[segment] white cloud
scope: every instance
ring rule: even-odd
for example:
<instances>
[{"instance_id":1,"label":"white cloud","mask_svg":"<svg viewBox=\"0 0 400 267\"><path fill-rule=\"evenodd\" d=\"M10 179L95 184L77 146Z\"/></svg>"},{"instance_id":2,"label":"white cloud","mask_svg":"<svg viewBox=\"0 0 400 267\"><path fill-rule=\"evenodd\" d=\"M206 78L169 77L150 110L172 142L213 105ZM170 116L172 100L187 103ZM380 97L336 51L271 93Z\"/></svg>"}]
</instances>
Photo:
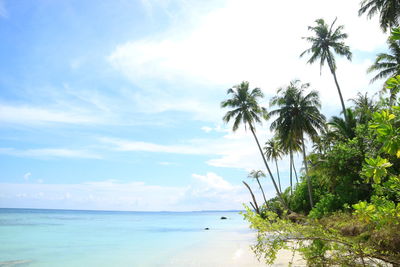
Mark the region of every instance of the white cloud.
<instances>
[{"instance_id":1,"label":"white cloud","mask_svg":"<svg viewBox=\"0 0 400 267\"><path fill-rule=\"evenodd\" d=\"M207 133L211 132L213 129L212 128L207 126L203 126L202 128L201 126L201 130L202 130Z\"/></svg>"},{"instance_id":2,"label":"white cloud","mask_svg":"<svg viewBox=\"0 0 400 267\"><path fill-rule=\"evenodd\" d=\"M86 124L91 123L89 124L97 123L101 122L100 117L85 115L81 109L79 112L65 111L55 110L38 107L24 106L16 106L10 105L0 104L0 122L6 123L27 124L35 124L52 123L56 122L59 123L80 124L84 123Z\"/></svg>"},{"instance_id":3,"label":"white cloud","mask_svg":"<svg viewBox=\"0 0 400 267\"><path fill-rule=\"evenodd\" d=\"M12 148L0 148L0 154L22 157L43 158L54 158L52 157L61 158L85 158L100 159L101 156L88 151L82 150L76 150L60 148L54 148L32 149L20 150Z\"/></svg>"},{"instance_id":4,"label":"white cloud","mask_svg":"<svg viewBox=\"0 0 400 267\"><path fill-rule=\"evenodd\" d=\"M25 173L23 177L25 181L28 181L31 175L32 175L29 171L28 173Z\"/></svg>"},{"instance_id":5,"label":"white cloud","mask_svg":"<svg viewBox=\"0 0 400 267\"><path fill-rule=\"evenodd\" d=\"M364 17L357 17L359 5L358 1L351 2L344 0L329 2L317 0L299 1L279 1L271 2L259 0L225 1L211 10L207 9L201 15L196 11L192 2L185 6L187 16L180 15L180 26L176 26L168 31L156 36L119 44L109 56L110 63L135 83L148 90L149 81L162 81L178 91L173 92L166 89L168 94L153 91L138 94L138 99L149 99L144 103L155 103L145 106L149 109L160 107L160 111L177 110L195 113L197 118L205 117L211 120L220 120L221 116L208 116L219 112L218 102L210 106L204 96L215 90L225 89L243 80L249 80L253 86L261 86L269 96L275 93L276 88L286 84L295 77L311 83L321 91L323 103L328 109L336 112L340 110L339 102L331 101L336 89L328 71L321 77L318 66L312 67L306 65L306 59L300 59L299 54L310 45L300 38L310 35L306 27L313 24L315 19L323 17L329 23L338 15L337 25L344 24L349 37L347 41L353 51L373 51L383 46L387 37L381 32L376 19L369 21ZM358 90L368 87L368 78L365 73L368 62L357 64L340 61L338 65L338 75L346 98L353 97ZM156 1L144 1L153 6L159 3Z\"/></svg>"},{"instance_id":6,"label":"white cloud","mask_svg":"<svg viewBox=\"0 0 400 267\"><path fill-rule=\"evenodd\" d=\"M149 185L143 182L137 182L121 183L114 180L109 180L97 182L89 182L81 184L49 184L41 183L17 184L1 183L0 190L1 206L12 207L26 207L84 209L129 210L145 210L149 211L164 210L174 210L178 211L189 210L220 209L241 209L244 202L248 201L248 196L244 187L233 185L221 177L214 173L207 173L206 175L192 174L193 179L190 184L186 186L163 186Z\"/></svg>"}]
</instances>

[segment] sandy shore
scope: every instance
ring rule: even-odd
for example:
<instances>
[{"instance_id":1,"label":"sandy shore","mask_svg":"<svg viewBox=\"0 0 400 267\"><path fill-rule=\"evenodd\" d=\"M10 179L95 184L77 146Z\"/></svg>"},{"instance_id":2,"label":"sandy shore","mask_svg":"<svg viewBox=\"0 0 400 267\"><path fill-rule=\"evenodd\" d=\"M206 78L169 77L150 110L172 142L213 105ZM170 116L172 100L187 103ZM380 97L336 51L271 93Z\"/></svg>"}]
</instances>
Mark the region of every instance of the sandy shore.
<instances>
[{"instance_id":1,"label":"sandy shore","mask_svg":"<svg viewBox=\"0 0 400 267\"><path fill-rule=\"evenodd\" d=\"M264 262L259 262L250 248L250 245L254 244L255 237L255 233L217 233L214 235L218 238L213 238L211 230L207 233L210 237L210 242L206 245L194 246L173 257L167 262L166 266L178 266L201 267L205 266L210 267L233 266L243 267L248 266L267 266ZM276 262L271 266L288 266L290 261L292 260L292 252L288 251L279 251ZM295 255L292 266L306 266L306 265L303 259L297 255Z\"/></svg>"}]
</instances>

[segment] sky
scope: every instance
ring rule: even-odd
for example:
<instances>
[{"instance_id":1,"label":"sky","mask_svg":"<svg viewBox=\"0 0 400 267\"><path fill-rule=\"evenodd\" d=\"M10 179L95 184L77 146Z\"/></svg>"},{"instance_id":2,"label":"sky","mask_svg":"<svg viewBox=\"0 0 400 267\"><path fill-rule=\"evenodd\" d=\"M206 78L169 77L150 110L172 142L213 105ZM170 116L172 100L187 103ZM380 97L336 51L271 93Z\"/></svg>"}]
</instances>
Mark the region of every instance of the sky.
<instances>
[{"instance_id":1,"label":"sky","mask_svg":"<svg viewBox=\"0 0 400 267\"><path fill-rule=\"evenodd\" d=\"M253 137L242 128L233 134L230 124L221 122L225 111L220 108L220 102L227 98L226 90L242 81L249 81L251 88L260 87L266 96L260 104L269 109L269 100L277 90L295 79L311 83L311 88L320 92L323 114L329 117L340 113L340 102L331 74L327 68L306 64L307 58L298 57L309 45L302 37L311 35L306 28L322 17L330 24L337 16L337 25L344 25L353 56L352 61L337 57L337 74L345 100L354 98L358 92L373 94L382 86L383 80L370 85L371 74L365 72L378 53L386 50L386 37L375 18L358 17L359 1L337 0L272 1L258 0L102 0L58 0L0 0L0 136L0 207L154 211L168 210L173 211L241 209L251 199L241 181L246 181L254 188L261 203L256 183L247 177L250 171L264 168ZM257 127L257 133L262 143L274 136L269 130L269 121ZM285 156L279 163L283 187L288 185L288 161ZM275 196L272 185L266 177L262 182L268 197ZM296 156L296 166L301 169L301 158Z\"/></svg>"}]
</instances>

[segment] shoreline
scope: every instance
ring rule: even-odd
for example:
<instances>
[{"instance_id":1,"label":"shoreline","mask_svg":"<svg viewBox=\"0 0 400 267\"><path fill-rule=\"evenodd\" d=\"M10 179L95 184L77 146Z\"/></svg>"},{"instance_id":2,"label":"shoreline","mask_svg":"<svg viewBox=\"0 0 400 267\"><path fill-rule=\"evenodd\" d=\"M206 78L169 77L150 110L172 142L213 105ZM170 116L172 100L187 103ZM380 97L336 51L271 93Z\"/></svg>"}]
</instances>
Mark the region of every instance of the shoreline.
<instances>
[{"instance_id":1,"label":"shoreline","mask_svg":"<svg viewBox=\"0 0 400 267\"><path fill-rule=\"evenodd\" d=\"M191 267L210 266L221 267L221 266L244 267L248 267L252 266L257 267L264 266L268 266L262 259L258 260L256 256L249 246L255 244L256 238L256 232L250 232L244 233L239 231L233 232L220 232L209 230L208 233L210 233L210 240L206 243L200 243L187 248L184 252L180 252L168 259L165 266L186 266ZM300 255L296 255L293 257L293 253L289 250L282 250L278 252L276 261L271 266L288 266L290 261L293 259L292 266L297 266L299 267L306 266L306 262L302 259Z\"/></svg>"}]
</instances>

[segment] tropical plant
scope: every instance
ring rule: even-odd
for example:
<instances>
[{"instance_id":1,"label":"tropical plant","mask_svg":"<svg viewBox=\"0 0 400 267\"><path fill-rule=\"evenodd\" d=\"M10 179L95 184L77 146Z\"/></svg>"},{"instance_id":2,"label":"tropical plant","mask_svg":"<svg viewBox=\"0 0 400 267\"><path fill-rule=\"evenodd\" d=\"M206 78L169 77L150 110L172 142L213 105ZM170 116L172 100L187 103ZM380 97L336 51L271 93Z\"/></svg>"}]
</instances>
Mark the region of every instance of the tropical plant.
<instances>
[{"instance_id":1,"label":"tropical plant","mask_svg":"<svg viewBox=\"0 0 400 267\"><path fill-rule=\"evenodd\" d=\"M399 41L389 39L388 42L389 53L382 53L378 54L374 62L367 70L368 73L375 72L379 72L369 81L372 83L379 79L392 77L396 75L400 75L400 50Z\"/></svg>"},{"instance_id":2,"label":"tropical plant","mask_svg":"<svg viewBox=\"0 0 400 267\"><path fill-rule=\"evenodd\" d=\"M318 19L315 21L317 25L312 27L309 25L308 30L314 32L314 36L306 37L302 38L312 43L312 47L308 49L301 53L300 57L302 57L306 54L311 54L311 56L307 62L307 63L312 64L319 60L321 70L326 61L334 78L335 84L337 88L341 103L343 115L346 116L346 110L341 91L339 84L337 80L336 71L336 63L334 53L341 56L345 56L349 60L351 60L352 54L350 50L349 46L344 44L343 40L347 38L347 34L342 32L345 26L341 25L335 28L334 27L336 20L336 18L333 22L330 27L327 25L323 19Z\"/></svg>"},{"instance_id":3,"label":"tropical plant","mask_svg":"<svg viewBox=\"0 0 400 267\"><path fill-rule=\"evenodd\" d=\"M282 156L283 152L279 141L275 138L272 138L266 142L264 148L264 153L267 158L267 160L274 160L276 165L276 169L278 178L279 189L281 193L282 191L280 177L278 165L277 160L282 158Z\"/></svg>"},{"instance_id":4,"label":"tropical plant","mask_svg":"<svg viewBox=\"0 0 400 267\"><path fill-rule=\"evenodd\" d=\"M232 129L235 132L243 122L245 129L249 128L253 135L269 175L274 186L277 194L284 206L287 207L286 203L282 197L276 182L273 176L263 152L255 132L256 132L255 124L257 123L261 124L263 119L268 119L268 114L267 110L259 105L258 100L264 97L264 96L260 88L249 89L249 82L243 80L243 82L227 90L227 94L232 97L221 102L221 108L233 108L224 115L223 120L227 123L233 119L234 121Z\"/></svg>"},{"instance_id":5,"label":"tropical plant","mask_svg":"<svg viewBox=\"0 0 400 267\"><path fill-rule=\"evenodd\" d=\"M281 139L280 140L280 145L282 148L283 152L287 155L289 155L290 172L290 189L291 195L293 192L293 171L294 171L296 178L297 183L299 181L298 180L293 158L293 153L301 151L301 141L294 136L290 135L289 137L289 134L285 140Z\"/></svg>"},{"instance_id":6,"label":"tropical plant","mask_svg":"<svg viewBox=\"0 0 400 267\"><path fill-rule=\"evenodd\" d=\"M400 91L400 75L395 75L397 76L388 79L385 83L385 85L383 89L383 92L385 92L389 91L390 96L389 97L389 105L390 107L394 105L397 99L397 95Z\"/></svg>"},{"instance_id":7,"label":"tropical plant","mask_svg":"<svg viewBox=\"0 0 400 267\"><path fill-rule=\"evenodd\" d=\"M364 15L362 14L367 13L367 17L370 18L374 16L375 14L379 12L379 16L380 26L385 33L388 28L392 28L398 26L399 22L400 12L400 2L397 0L361 0L361 6L359 10L359 16Z\"/></svg>"},{"instance_id":8,"label":"tropical plant","mask_svg":"<svg viewBox=\"0 0 400 267\"><path fill-rule=\"evenodd\" d=\"M265 205L267 202L267 200L263 189L259 180L261 178L266 177L266 175L260 170L253 170L249 173L248 177L256 180L262 193Z\"/></svg>"},{"instance_id":9,"label":"tropical plant","mask_svg":"<svg viewBox=\"0 0 400 267\"><path fill-rule=\"evenodd\" d=\"M340 138L351 139L355 137L355 130L357 125L357 121L352 110L350 109L346 109L347 115L347 121L335 116L332 117L328 124L330 126L333 128L333 132Z\"/></svg>"},{"instance_id":10,"label":"tropical plant","mask_svg":"<svg viewBox=\"0 0 400 267\"><path fill-rule=\"evenodd\" d=\"M368 97L368 93L365 93L364 95L359 92L358 91L356 98L350 99L354 104L354 114L356 118L359 123L365 123L372 118L372 114L377 110L377 106L374 101L372 97L370 98Z\"/></svg>"},{"instance_id":11,"label":"tropical plant","mask_svg":"<svg viewBox=\"0 0 400 267\"><path fill-rule=\"evenodd\" d=\"M276 120L271 123L271 130L276 130L279 137L284 143L290 140L296 140L301 142L304 164L306 173L309 192L310 203L311 207L313 206L311 185L310 178L308 175L308 170L305 147L305 134L312 138L313 137L318 135L318 131L325 130L325 117L319 112L320 104L318 93L315 91L305 94L305 89L308 89L309 84L300 84L300 80L294 80L285 88L278 89L278 95L272 98L271 102L271 106L275 106L279 107L268 114L271 116L277 116Z\"/></svg>"}]
</instances>

